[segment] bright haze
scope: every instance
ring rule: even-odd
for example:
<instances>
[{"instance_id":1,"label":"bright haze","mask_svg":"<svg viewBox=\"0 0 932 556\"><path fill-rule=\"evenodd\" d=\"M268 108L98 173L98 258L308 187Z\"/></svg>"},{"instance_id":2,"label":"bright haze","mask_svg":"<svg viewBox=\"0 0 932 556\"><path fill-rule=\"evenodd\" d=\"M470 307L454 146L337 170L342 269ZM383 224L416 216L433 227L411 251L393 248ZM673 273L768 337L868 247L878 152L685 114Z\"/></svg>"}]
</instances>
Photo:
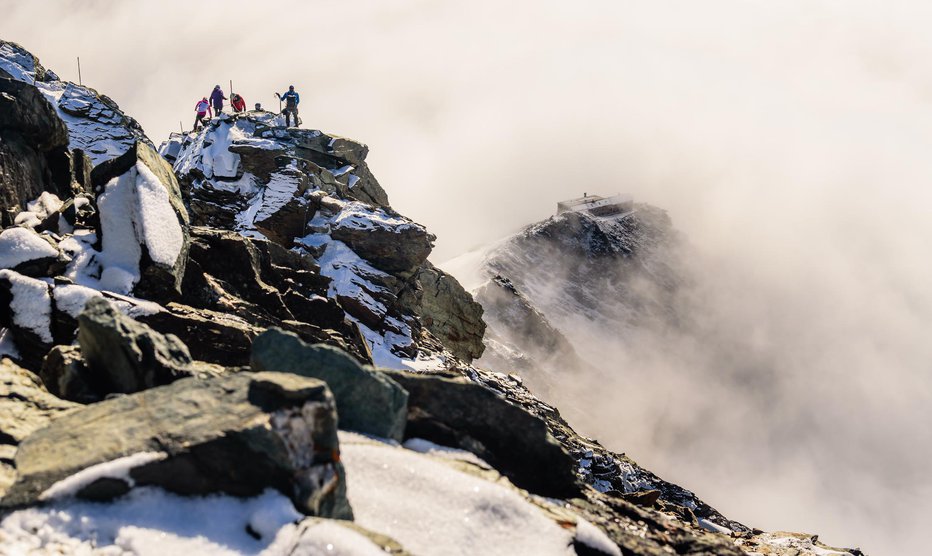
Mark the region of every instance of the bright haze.
<instances>
[{"instance_id":1,"label":"bright haze","mask_svg":"<svg viewBox=\"0 0 932 556\"><path fill-rule=\"evenodd\" d=\"M619 404L637 404L647 432L665 418L693 423L703 436L678 442L598 427L601 440L671 480L686 485L728 516L762 528L818 531L828 543L856 545L879 554L921 553L932 508L932 259L929 246L932 241L932 3L917 1L762 0L445 2L438 0L261 3L247 2L0 2L0 37L22 44L64 79L78 81L75 57L80 56L83 82L114 98L159 143L170 131L192 127L195 102L217 85L241 92L248 103L278 109L273 93L297 86L304 125L359 139L372 147L369 162L397 210L428 226L437 236L436 264L551 215L557 201L584 193L625 194L666 209L697 253L698 278L718 344L694 358L644 354L644 367L661 369L665 379L681 372L683 386L716 383L715 369L767 369L769 390L755 392L765 410L748 416L736 410L690 415L683 390L670 383L663 398L627 391L600 393L599 408L615 395ZM753 362L730 361L724 347L735 344L735 354L755 354ZM638 423L619 423L617 429L638 430Z\"/></svg>"}]
</instances>

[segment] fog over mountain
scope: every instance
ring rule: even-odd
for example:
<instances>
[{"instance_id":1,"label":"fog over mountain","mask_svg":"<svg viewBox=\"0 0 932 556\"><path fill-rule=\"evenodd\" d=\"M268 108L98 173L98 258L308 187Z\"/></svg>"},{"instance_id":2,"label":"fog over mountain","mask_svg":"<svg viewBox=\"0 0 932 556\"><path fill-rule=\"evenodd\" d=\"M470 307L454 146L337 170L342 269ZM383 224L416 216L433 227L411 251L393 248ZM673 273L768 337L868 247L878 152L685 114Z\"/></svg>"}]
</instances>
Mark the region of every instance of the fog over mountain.
<instances>
[{"instance_id":1,"label":"fog over mountain","mask_svg":"<svg viewBox=\"0 0 932 556\"><path fill-rule=\"evenodd\" d=\"M47 18L50 3L0 0L0 37L25 45L65 79L78 80L75 56L81 57L83 83L110 95L158 142L181 125L190 130L195 101L231 79L248 104L278 105L271 93L296 85L305 125L364 140L372 149L368 161L397 208L439 236L432 259L437 265L551 215L557 201L585 193L624 193L666 210L688 245L690 327L683 333L647 326L616 346L608 336L575 348L581 353L601 349L616 379L582 391L575 424L666 477L695 490L724 513L753 526L818 531L830 542L857 544L875 554L922 553L922 531L932 515L932 430L932 261L929 257L932 168L932 5L917 0L876 3L864 0L712 1L471 2L467 5L434 0L315 2L269 7L249 2L55 2L68 17Z\"/></svg>"}]
</instances>

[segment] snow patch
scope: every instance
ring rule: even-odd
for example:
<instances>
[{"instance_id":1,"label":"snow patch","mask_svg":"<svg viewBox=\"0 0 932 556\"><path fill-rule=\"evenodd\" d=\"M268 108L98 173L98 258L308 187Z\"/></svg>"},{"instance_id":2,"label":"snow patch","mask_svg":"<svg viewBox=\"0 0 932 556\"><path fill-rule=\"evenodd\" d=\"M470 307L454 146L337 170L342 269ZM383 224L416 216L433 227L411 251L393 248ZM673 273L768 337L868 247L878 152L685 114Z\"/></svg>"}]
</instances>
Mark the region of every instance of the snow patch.
<instances>
[{"instance_id":1,"label":"snow patch","mask_svg":"<svg viewBox=\"0 0 932 556\"><path fill-rule=\"evenodd\" d=\"M605 554L609 556L622 556L621 550L618 547L603 531L585 519L579 518L577 520L575 541L579 543Z\"/></svg>"},{"instance_id":2,"label":"snow patch","mask_svg":"<svg viewBox=\"0 0 932 556\"><path fill-rule=\"evenodd\" d=\"M413 553L421 555L505 555L524 554L565 556L574 554L571 535L514 490L459 471L441 462L417 453L350 433L340 431L341 458L347 469L348 495L357 523L369 529L392 537Z\"/></svg>"},{"instance_id":3,"label":"snow patch","mask_svg":"<svg viewBox=\"0 0 932 556\"><path fill-rule=\"evenodd\" d=\"M0 268L11 269L25 262L38 259L53 257L57 257L59 251L33 231L21 227L13 227L0 232Z\"/></svg>"},{"instance_id":4,"label":"snow patch","mask_svg":"<svg viewBox=\"0 0 932 556\"><path fill-rule=\"evenodd\" d=\"M11 285L12 299L9 306L13 316L13 322L16 326L34 332L43 343L51 344L53 340L50 330L51 314L51 300L49 294L49 285L44 281L24 276L16 272L4 269L0 271L0 279L8 280Z\"/></svg>"}]
</instances>

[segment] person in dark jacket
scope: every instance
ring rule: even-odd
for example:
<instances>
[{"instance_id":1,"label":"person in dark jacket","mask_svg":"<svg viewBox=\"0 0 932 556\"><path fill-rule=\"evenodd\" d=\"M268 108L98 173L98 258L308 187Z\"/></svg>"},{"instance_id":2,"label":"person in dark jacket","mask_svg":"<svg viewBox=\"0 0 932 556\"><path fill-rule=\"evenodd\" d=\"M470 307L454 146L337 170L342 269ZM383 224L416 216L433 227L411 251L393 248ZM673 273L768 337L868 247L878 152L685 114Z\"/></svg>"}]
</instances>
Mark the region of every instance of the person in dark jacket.
<instances>
[{"instance_id":1,"label":"person in dark jacket","mask_svg":"<svg viewBox=\"0 0 932 556\"><path fill-rule=\"evenodd\" d=\"M223 108L223 101L227 99L224 94L220 86L221 85L216 85L213 91L210 96L210 100L215 113L218 117L221 113Z\"/></svg>"},{"instance_id":2,"label":"person in dark jacket","mask_svg":"<svg viewBox=\"0 0 932 556\"><path fill-rule=\"evenodd\" d=\"M275 94L285 103L285 107L282 112L286 120L286 127L291 127L288 125L291 118L293 117L295 127L298 127L298 105L300 101L299 95L295 90L293 85L290 85L288 91L282 95Z\"/></svg>"}]
</instances>

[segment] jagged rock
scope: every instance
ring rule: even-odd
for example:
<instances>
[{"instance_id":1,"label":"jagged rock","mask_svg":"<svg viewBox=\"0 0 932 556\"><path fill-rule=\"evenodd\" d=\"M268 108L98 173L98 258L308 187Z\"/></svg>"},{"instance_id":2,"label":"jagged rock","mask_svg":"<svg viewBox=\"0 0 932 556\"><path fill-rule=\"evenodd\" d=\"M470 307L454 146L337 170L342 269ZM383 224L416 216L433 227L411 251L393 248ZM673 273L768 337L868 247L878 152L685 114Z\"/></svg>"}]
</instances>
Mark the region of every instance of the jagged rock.
<instances>
[{"instance_id":1,"label":"jagged rock","mask_svg":"<svg viewBox=\"0 0 932 556\"><path fill-rule=\"evenodd\" d=\"M416 283L420 285L420 296L413 305L424 326L447 346L454 355L468 363L482 355L484 348L482 340L486 326L482 318L483 308L459 283L454 277L433 266L426 261L416 275Z\"/></svg>"},{"instance_id":2,"label":"jagged rock","mask_svg":"<svg viewBox=\"0 0 932 556\"><path fill-rule=\"evenodd\" d=\"M136 294L150 299L165 300L180 295L189 245L188 234L188 217L177 181L170 167L147 143L136 142L125 154L96 166L91 173L91 180L97 194L96 202L100 217L99 241L111 260L118 259L124 268L139 268L140 276L133 289ZM131 237L135 237L136 247L129 247Z\"/></svg>"},{"instance_id":3,"label":"jagged rock","mask_svg":"<svg viewBox=\"0 0 932 556\"><path fill-rule=\"evenodd\" d=\"M361 257L373 264L377 268L393 274L410 275L425 262L433 246L434 236L421 226L399 216L387 213L383 210L374 211L358 203L349 203L332 221L330 235L333 239L344 242Z\"/></svg>"},{"instance_id":4,"label":"jagged rock","mask_svg":"<svg viewBox=\"0 0 932 556\"><path fill-rule=\"evenodd\" d=\"M85 404L99 401L103 397L99 394L100 388L92 384L91 373L85 365L78 346L64 346L60 345L53 347L45 358L39 376L50 393L62 399Z\"/></svg>"},{"instance_id":5,"label":"jagged rock","mask_svg":"<svg viewBox=\"0 0 932 556\"><path fill-rule=\"evenodd\" d=\"M199 495L221 492L237 496L255 496L271 486L291 498L300 512L325 517L352 518L345 496L345 480L339 458L334 400L323 382L285 373L242 373L202 380L190 378L132 395L114 397L62 416L21 443L15 460L18 478L0 504L8 508L28 505L69 493L103 499L126 492L131 486L156 485L178 494ZM121 459L126 473L108 474L106 467L88 471L89 467ZM82 471L93 476L68 488L61 481ZM119 461L108 468L121 467Z\"/></svg>"},{"instance_id":6,"label":"jagged rock","mask_svg":"<svg viewBox=\"0 0 932 556\"><path fill-rule=\"evenodd\" d=\"M35 374L16 365L8 359L4 358L0 362L0 497L13 480L15 469L12 459L17 447L21 442L35 431L47 425L53 419L78 405L57 398L49 393Z\"/></svg>"},{"instance_id":7,"label":"jagged rock","mask_svg":"<svg viewBox=\"0 0 932 556\"><path fill-rule=\"evenodd\" d=\"M461 377L417 374L401 371L384 371L409 393L406 436L422 438L444 445L471 451L486 461L518 486L540 495L564 498L578 496L581 490L574 472L575 462L550 433L544 421L501 397L491 390Z\"/></svg>"},{"instance_id":8,"label":"jagged rock","mask_svg":"<svg viewBox=\"0 0 932 556\"><path fill-rule=\"evenodd\" d=\"M78 317L79 326L78 339L83 357L94 379L109 393L130 393L166 384L194 374L193 361L187 347L178 337L171 334L163 335L117 311L110 302L100 296L89 299L84 310Z\"/></svg>"},{"instance_id":9,"label":"jagged rock","mask_svg":"<svg viewBox=\"0 0 932 556\"><path fill-rule=\"evenodd\" d=\"M407 406L407 394L398 384L376 369L359 363L347 354L330 346L322 345L308 345L296 335L272 327L254 340L250 365L254 370L288 372L321 379L327 382L336 399L342 428L398 440L403 436Z\"/></svg>"},{"instance_id":10,"label":"jagged rock","mask_svg":"<svg viewBox=\"0 0 932 556\"><path fill-rule=\"evenodd\" d=\"M46 190L60 194L54 182L49 162L51 152L65 147L68 143L67 129L45 97L34 86L0 76L0 212L0 226L12 225L15 214L25 208L26 202L33 200Z\"/></svg>"}]
</instances>

